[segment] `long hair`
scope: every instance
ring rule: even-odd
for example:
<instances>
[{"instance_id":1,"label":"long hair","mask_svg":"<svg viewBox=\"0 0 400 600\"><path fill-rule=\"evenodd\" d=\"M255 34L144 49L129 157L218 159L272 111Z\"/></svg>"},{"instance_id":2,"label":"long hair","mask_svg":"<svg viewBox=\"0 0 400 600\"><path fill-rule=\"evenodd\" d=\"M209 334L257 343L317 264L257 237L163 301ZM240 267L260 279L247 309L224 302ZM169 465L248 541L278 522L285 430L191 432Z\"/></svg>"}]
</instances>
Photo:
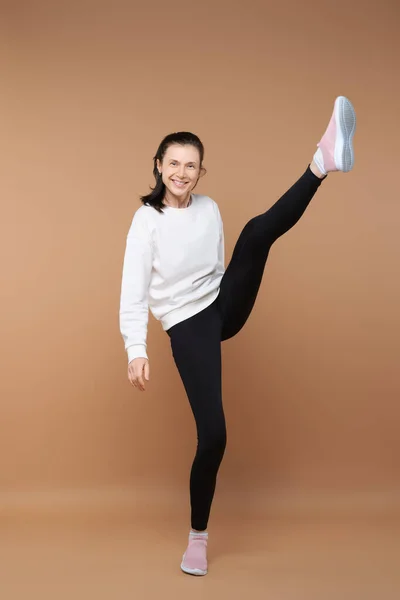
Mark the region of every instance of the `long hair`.
<instances>
[{"instance_id":1,"label":"long hair","mask_svg":"<svg viewBox=\"0 0 400 600\"><path fill-rule=\"evenodd\" d=\"M140 197L142 203L151 206L161 213L163 212L162 208L165 206L164 201L166 187L158 170L157 165L157 158L161 163L169 146L174 144L187 145L192 145L198 149L200 156L200 168L201 170L204 157L204 147L198 136L190 132L177 132L168 135L162 140L153 159L154 164L153 173L156 182L154 188L150 188L152 191L148 194Z\"/></svg>"}]
</instances>

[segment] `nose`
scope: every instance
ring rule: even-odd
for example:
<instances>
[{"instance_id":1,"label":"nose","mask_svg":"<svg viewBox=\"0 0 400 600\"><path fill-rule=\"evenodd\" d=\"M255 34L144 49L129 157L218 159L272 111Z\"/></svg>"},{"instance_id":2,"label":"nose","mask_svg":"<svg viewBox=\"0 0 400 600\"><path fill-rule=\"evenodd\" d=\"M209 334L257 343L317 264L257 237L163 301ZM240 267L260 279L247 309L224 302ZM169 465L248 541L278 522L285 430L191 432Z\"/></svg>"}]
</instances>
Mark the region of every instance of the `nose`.
<instances>
[{"instance_id":1,"label":"nose","mask_svg":"<svg viewBox=\"0 0 400 600\"><path fill-rule=\"evenodd\" d=\"M181 164L178 171L178 175L182 180L185 176L185 167L182 165Z\"/></svg>"}]
</instances>

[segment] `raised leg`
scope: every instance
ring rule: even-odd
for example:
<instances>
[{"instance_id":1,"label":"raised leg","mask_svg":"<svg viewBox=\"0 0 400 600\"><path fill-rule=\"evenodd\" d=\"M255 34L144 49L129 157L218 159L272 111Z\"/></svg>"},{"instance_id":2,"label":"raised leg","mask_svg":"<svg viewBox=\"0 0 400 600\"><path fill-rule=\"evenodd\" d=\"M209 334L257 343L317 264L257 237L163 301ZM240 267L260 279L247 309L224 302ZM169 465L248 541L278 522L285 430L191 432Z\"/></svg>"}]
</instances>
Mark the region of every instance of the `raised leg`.
<instances>
[{"instance_id":1,"label":"raised leg","mask_svg":"<svg viewBox=\"0 0 400 600\"><path fill-rule=\"evenodd\" d=\"M240 331L250 314L258 293L270 248L277 239L294 226L303 214L320 185L322 180L328 173L336 171L348 172L353 168L354 156L352 143L356 125L356 117L352 103L345 96L338 96L335 101L333 112L327 128L319 143L311 164L303 175L268 211L250 220L243 230L236 244L231 261L221 281L220 293L217 302L223 321L222 340L230 338Z\"/></svg>"},{"instance_id":2,"label":"raised leg","mask_svg":"<svg viewBox=\"0 0 400 600\"><path fill-rule=\"evenodd\" d=\"M246 225L240 235L233 252L232 258L221 281L220 292L217 301L222 317L223 324L222 333L222 340L229 339L238 333L248 319L254 305L262 279L266 263L271 246L276 240L295 225L301 217L321 184L322 180L313 173L308 167L300 179L266 212L251 219Z\"/></svg>"}]
</instances>

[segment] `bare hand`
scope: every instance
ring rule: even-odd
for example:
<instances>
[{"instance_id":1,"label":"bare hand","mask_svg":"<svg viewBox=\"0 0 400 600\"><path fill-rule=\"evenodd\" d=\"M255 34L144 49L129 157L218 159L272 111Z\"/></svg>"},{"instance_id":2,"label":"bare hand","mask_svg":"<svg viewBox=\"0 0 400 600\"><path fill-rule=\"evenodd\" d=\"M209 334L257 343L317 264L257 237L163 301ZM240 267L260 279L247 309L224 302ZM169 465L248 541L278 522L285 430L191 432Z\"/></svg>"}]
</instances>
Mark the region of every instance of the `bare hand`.
<instances>
[{"instance_id":1,"label":"bare hand","mask_svg":"<svg viewBox=\"0 0 400 600\"><path fill-rule=\"evenodd\" d=\"M144 358L136 358L129 363L128 368L128 378L130 382L133 386L137 388L141 391L145 391L145 385L144 380L149 381L150 371L149 363L148 359Z\"/></svg>"}]
</instances>

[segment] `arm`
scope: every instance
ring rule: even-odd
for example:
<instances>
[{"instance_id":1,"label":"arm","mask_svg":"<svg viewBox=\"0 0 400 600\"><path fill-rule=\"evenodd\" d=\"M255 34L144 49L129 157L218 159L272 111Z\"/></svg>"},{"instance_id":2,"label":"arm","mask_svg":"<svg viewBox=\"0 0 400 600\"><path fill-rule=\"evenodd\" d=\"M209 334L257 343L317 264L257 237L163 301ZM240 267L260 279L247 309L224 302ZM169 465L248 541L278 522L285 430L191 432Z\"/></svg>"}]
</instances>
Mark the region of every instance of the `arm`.
<instances>
[{"instance_id":1,"label":"arm","mask_svg":"<svg viewBox=\"0 0 400 600\"><path fill-rule=\"evenodd\" d=\"M152 245L147 225L143 218L143 214L137 212L134 216L127 238L122 277L120 305L120 328L128 358L128 364L137 357L148 358L146 350L147 340L148 310L149 312L148 295L152 265Z\"/></svg>"},{"instance_id":2,"label":"arm","mask_svg":"<svg viewBox=\"0 0 400 600\"><path fill-rule=\"evenodd\" d=\"M218 255L218 272L223 274L225 270L225 251L224 234L224 230L222 218L219 210L218 205L216 205L217 211L217 217L219 225L220 236L219 240Z\"/></svg>"}]
</instances>

